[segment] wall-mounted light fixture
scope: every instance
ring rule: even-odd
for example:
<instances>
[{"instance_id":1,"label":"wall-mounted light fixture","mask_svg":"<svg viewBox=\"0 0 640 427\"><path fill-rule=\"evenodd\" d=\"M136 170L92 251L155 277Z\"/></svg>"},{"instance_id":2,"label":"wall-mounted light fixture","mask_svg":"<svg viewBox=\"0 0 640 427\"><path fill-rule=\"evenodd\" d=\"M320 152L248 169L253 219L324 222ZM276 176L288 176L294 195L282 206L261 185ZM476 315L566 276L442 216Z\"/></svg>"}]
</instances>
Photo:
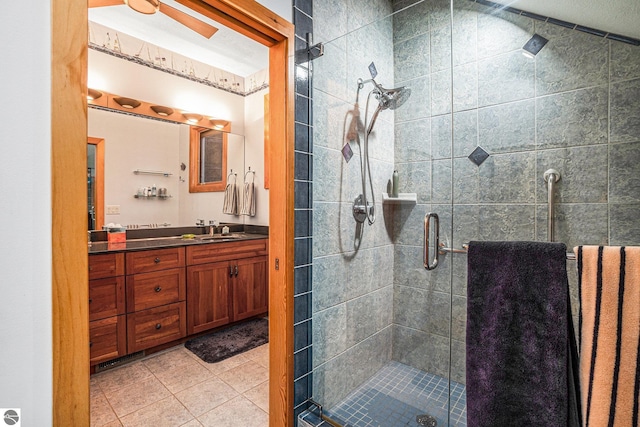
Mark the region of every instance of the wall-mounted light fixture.
<instances>
[{"instance_id":1,"label":"wall-mounted light fixture","mask_svg":"<svg viewBox=\"0 0 640 427\"><path fill-rule=\"evenodd\" d=\"M182 113L183 116L189 123L194 124L202 120L203 116L198 114L190 113L185 113Z\"/></svg>"},{"instance_id":2,"label":"wall-mounted light fixture","mask_svg":"<svg viewBox=\"0 0 640 427\"><path fill-rule=\"evenodd\" d=\"M533 59L543 47L547 44L548 40L545 38L535 33L533 36L523 47L522 53L529 58Z\"/></svg>"},{"instance_id":3,"label":"wall-mounted light fixture","mask_svg":"<svg viewBox=\"0 0 640 427\"><path fill-rule=\"evenodd\" d=\"M210 119L210 122L216 130L221 130L225 128L229 123L229 122L224 120L218 119Z\"/></svg>"},{"instance_id":4,"label":"wall-mounted light fixture","mask_svg":"<svg viewBox=\"0 0 640 427\"><path fill-rule=\"evenodd\" d=\"M157 115L165 117L170 115L174 112L172 108L161 106L155 105L151 105L150 107Z\"/></svg>"},{"instance_id":5,"label":"wall-mounted light fixture","mask_svg":"<svg viewBox=\"0 0 640 427\"><path fill-rule=\"evenodd\" d=\"M94 89L88 88L87 99L88 100L90 101L95 100L99 98L103 95L102 92L99 91Z\"/></svg>"},{"instance_id":6,"label":"wall-mounted light fixture","mask_svg":"<svg viewBox=\"0 0 640 427\"><path fill-rule=\"evenodd\" d=\"M124 3L134 10L141 13L146 14L153 14L157 12L160 8L160 4L159 0L124 0Z\"/></svg>"},{"instance_id":7,"label":"wall-mounted light fixture","mask_svg":"<svg viewBox=\"0 0 640 427\"><path fill-rule=\"evenodd\" d=\"M133 109L139 107L141 104L141 102L135 99L124 97L114 97L113 100L119 105L125 108L129 109Z\"/></svg>"}]
</instances>

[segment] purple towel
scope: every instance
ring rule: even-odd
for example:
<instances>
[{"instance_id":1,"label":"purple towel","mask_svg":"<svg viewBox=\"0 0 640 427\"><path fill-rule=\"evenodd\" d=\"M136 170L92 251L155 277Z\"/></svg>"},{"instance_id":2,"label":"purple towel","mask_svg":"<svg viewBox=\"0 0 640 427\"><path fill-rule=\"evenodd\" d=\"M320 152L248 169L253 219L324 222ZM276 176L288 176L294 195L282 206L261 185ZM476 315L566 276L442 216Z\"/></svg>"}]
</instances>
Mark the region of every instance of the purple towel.
<instances>
[{"instance_id":1,"label":"purple towel","mask_svg":"<svg viewBox=\"0 0 640 427\"><path fill-rule=\"evenodd\" d=\"M468 265L466 355L467 418L469 427L494 427L519 426L562 427L579 425L576 406L575 384L572 376L576 353L571 350L572 323L570 317L566 268L566 245L557 243L525 242L470 242L468 254Z\"/></svg>"}]
</instances>

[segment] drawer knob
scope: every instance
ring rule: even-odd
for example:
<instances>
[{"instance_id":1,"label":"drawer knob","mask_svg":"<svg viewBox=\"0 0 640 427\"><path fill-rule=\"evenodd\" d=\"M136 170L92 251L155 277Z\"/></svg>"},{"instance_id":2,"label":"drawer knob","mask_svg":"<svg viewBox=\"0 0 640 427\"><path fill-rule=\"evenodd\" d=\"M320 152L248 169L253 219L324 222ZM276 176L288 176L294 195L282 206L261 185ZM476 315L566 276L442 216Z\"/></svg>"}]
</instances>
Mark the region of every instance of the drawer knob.
<instances>
[{"instance_id":1,"label":"drawer knob","mask_svg":"<svg viewBox=\"0 0 640 427\"><path fill-rule=\"evenodd\" d=\"M163 289L159 286L155 288L155 292L159 292Z\"/></svg>"},{"instance_id":2,"label":"drawer knob","mask_svg":"<svg viewBox=\"0 0 640 427\"><path fill-rule=\"evenodd\" d=\"M90 348L91 346L92 348L93 343L91 340L89 343Z\"/></svg>"},{"instance_id":3,"label":"drawer knob","mask_svg":"<svg viewBox=\"0 0 640 427\"><path fill-rule=\"evenodd\" d=\"M160 263L161 259L160 261L160 258L156 257L154 260L154 261L156 264Z\"/></svg>"},{"instance_id":4,"label":"drawer knob","mask_svg":"<svg viewBox=\"0 0 640 427\"><path fill-rule=\"evenodd\" d=\"M161 329L162 325L159 323L155 325L155 329L157 330Z\"/></svg>"},{"instance_id":5,"label":"drawer knob","mask_svg":"<svg viewBox=\"0 0 640 427\"><path fill-rule=\"evenodd\" d=\"M89 271L92 271L94 269L92 268L94 267L90 266L88 267Z\"/></svg>"},{"instance_id":6,"label":"drawer knob","mask_svg":"<svg viewBox=\"0 0 640 427\"><path fill-rule=\"evenodd\" d=\"M92 298L89 298L89 303L92 303Z\"/></svg>"}]
</instances>

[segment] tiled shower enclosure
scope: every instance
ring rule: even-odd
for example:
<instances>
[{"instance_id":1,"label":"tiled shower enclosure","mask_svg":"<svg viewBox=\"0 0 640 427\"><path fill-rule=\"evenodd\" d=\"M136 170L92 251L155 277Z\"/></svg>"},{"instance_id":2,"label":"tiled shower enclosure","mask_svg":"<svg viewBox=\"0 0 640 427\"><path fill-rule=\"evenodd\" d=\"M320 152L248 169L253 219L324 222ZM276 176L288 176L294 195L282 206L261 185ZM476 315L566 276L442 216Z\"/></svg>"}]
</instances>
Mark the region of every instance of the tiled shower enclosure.
<instances>
[{"instance_id":1,"label":"tiled shower enclosure","mask_svg":"<svg viewBox=\"0 0 640 427\"><path fill-rule=\"evenodd\" d=\"M397 364L420 373L454 382L446 392L459 394L445 402L445 425L466 425L457 405L465 379L466 256L447 253L436 270L428 272L423 269L422 226L425 213L437 212L441 219L441 237L447 246L458 248L470 240L547 240L547 190L542 174L551 167L561 173L556 189L556 239L571 248L579 244L640 244L640 181L640 47L571 28L567 24L537 16L518 14L466 0L427 0L422 1L352 0L305 1L296 9L296 19L325 45L325 56L296 68L298 74L310 70L306 97L297 96L309 109L304 124L302 108L297 107L296 141L312 141L308 148L313 174L303 175L304 190L312 191L312 210L299 213L312 222L312 233L296 241L312 237L313 264L296 272L308 274L313 288L304 291L309 316L300 321L312 331L296 361L296 376L312 388L296 388L297 413L301 411L304 393L344 420L340 410L357 389ZM358 77L367 80L372 61L379 72L375 80L386 88L406 86L412 90L409 100L397 109L381 111L369 140L376 213L376 223L357 225L352 214L352 202L362 191L360 167L361 144L346 137L354 117ZM381 203L394 169L399 171L401 193L416 193L417 204L400 205ZM522 46L536 33L550 40L534 59L522 55ZM359 94L357 110L364 122L369 84ZM468 158L480 146L489 156L478 165ZM348 143L354 157L347 163L341 151ZM388 421L376 420L351 425L388 425ZM371 97L368 110L369 119L378 102ZM570 277L573 283L575 265L569 261ZM304 335L298 327L296 340Z\"/></svg>"}]
</instances>

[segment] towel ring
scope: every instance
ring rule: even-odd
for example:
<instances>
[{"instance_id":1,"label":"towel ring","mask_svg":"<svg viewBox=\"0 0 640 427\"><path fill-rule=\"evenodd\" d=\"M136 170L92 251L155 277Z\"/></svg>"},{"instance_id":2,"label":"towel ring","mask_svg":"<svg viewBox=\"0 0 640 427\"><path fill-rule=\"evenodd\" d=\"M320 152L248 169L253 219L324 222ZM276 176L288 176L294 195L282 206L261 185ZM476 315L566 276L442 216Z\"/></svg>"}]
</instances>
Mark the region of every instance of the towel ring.
<instances>
[{"instance_id":1,"label":"towel ring","mask_svg":"<svg viewBox=\"0 0 640 427\"><path fill-rule=\"evenodd\" d=\"M227 178L227 182L229 182L232 175L234 176L237 181L237 174L232 172L234 171L231 168L230 172L231 171Z\"/></svg>"},{"instance_id":2,"label":"towel ring","mask_svg":"<svg viewBox=\"0 0 640 427\"><path fill-rule=\"evenodd\" d=\"M252 171L250 165L248 169L249 170L245 173L244 178L245 183L247 180L247 175L250 173L252 173L252 182L255 182L255 171Z\"/></svg>"}]
</instances>

